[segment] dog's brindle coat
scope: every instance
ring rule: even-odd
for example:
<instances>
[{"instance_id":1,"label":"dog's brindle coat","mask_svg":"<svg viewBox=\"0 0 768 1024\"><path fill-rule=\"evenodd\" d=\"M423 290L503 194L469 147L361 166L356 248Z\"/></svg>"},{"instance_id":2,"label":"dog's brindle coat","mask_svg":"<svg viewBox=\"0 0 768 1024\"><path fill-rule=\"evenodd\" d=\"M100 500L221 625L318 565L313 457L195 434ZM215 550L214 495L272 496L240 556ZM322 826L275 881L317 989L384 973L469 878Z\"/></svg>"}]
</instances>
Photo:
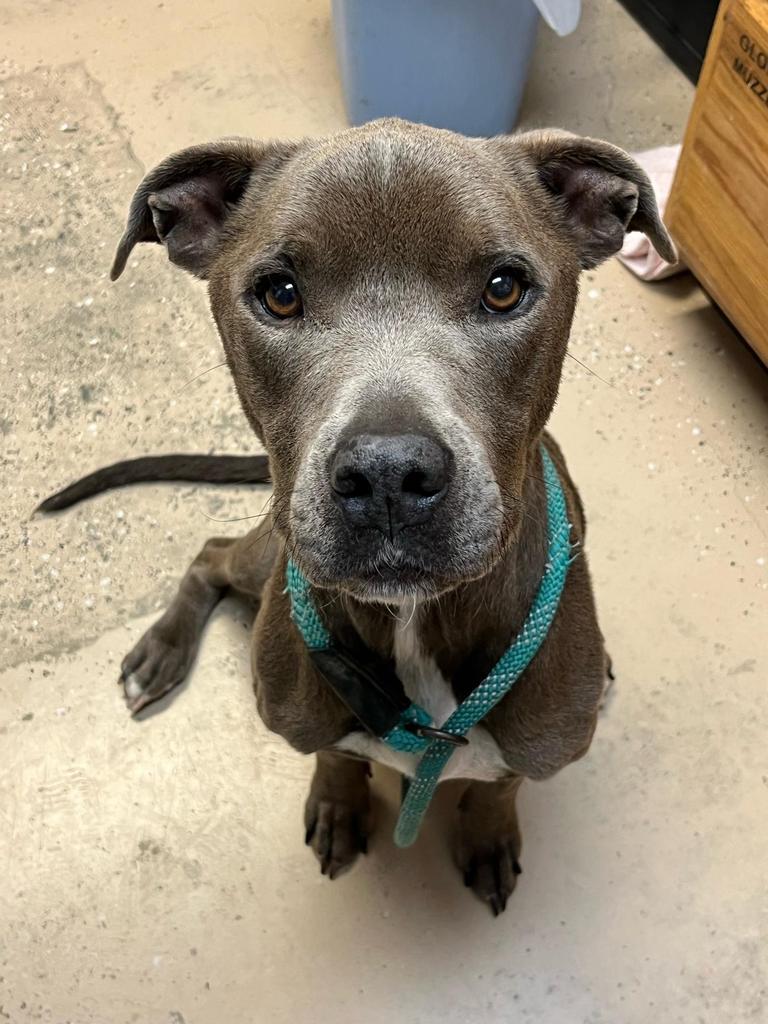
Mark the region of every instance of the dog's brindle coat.
<instances>
[{"instance_id":1,"label":"dog's brindle coat","mask_svg":"<svg viewBox=\"0 0 768 1024\"><path fill-rule=\"evenodd\" d=\"M619 249L626 229L645 231L665 259L675 259L647 178L632 158L610 144L552 131L476 140L392 119L290 145L226 140L176 153L147 176L135 195L112 273L117 278L137 241L163 242L172 261L208 280L211 306L245 414L268 453L275 488L272 518L240 540L209 540L190 568L171 607L129 654L122 669L128 703L134 711L179 683L192 663L205 620L229 587L259 602L251 655L258 708L264 722L300 752L316 754L317 765L306 809L307 840L332 878L366 849L370 811L367 757L388 759L316 673L291 618L284 573L289 552L312 582L316 604L337 640L393 659L407 690L440 720L485 676L519 630L540 583L546 555L546 511L539 446L542 438L562 475L577 551L553 626L534 662L449 765L450 773L468 780L460 805L456 858L468 884L499 913L515 885L521 844L514 802L522 778L545 779L588 750L604 685L606 659L583 548L584 519L579 497L555 443L543 430L555 402L582 268L594 266ZM425 478L438 462L436 488L415 486L418 516L391 510L388 475L401 455ZM301 316L273 319L258 301L259 283L269 274L291 274L304 300ZM517 308L505 315L490 313L479 301L490 275L501 266L511 268L526 290ZM361 474L373 487L363 514L335 480L340 454L365 461ZM382 479L389 519L371 507Z\"/></svg>"}]
</instances>

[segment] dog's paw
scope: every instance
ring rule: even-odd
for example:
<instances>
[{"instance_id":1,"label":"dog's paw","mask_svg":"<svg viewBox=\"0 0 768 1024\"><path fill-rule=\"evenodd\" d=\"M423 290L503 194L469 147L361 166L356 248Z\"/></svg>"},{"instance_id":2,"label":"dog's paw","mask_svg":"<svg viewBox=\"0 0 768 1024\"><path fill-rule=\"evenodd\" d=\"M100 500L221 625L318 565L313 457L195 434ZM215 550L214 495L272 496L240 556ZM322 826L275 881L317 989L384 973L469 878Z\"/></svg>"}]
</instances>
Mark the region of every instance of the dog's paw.
<instances>
[{"instance_id":1,"label":"dog's paw","mask_svg":"<svg viewBox=\"0 0 768 1024\"><path fill-rule=\"evenodd\" d=\"M341 800L314 798L311 794L305 809L306 844L313 850L321 865L321 873L334 880L351 867L360 853L367 853L369 832L368 809Z\"/></svg>"},{"instance_id":2,"label":"dog's paw","mask_svg":"<svg viewBox=\"0 0 768 1024\"><path fill-rule=\"evenodd\" d=\"M489 906L494 916L501 914L506 908L508 900L516 886L518 877L522 872L516 853L516 840L501 841L489 846L466 851L464 862L458 865L462 871L465 885Z\"/></svg>"},{"instance_id":3,"label":"dog's paw","mask_svg":"<svg viewBox=\"0 0 768 1024\"><path fill-rule=\"evenodd\" d=\"M134 714L184 681L196 651L189 649L189 645L183 642L168 642L151 627L122 662L119 681L123 686L128 709Z\"/></svg>"}]
</instances>

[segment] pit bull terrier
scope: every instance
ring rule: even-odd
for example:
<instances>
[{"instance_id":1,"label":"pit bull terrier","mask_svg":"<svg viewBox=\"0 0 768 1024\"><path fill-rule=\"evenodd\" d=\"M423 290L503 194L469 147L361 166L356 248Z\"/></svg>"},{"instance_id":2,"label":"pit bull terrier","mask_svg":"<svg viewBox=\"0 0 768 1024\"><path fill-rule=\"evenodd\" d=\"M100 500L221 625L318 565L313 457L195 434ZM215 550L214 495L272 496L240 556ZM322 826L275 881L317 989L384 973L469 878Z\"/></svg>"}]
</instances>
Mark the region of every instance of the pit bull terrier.
<instances>
[{"instance_id":1,"label":"pit bull terrier","mask_svg":"<svg viewBox=\"0 0 768 1024\"><path fill-rule=\"evenodd\" d=\"M147 175L134 196L111 276L117 279L136 243L161 243L171 261L208 282L210 304L245 414L269 457L168 457L137 460L97 472L42 505L49 511L111 486L148 479L274 481L272 512L246 537L210 539L189 568L169 609L128 654L121 669L127 705L134 712L176 686L190 669L206 619L227 589L249 596L258 607L251 646L257 708L266 725L317 762L305 812L306 840L332 879L366 851L371 824L369 760L384 762L410 778L416 773L419 755L393 749L328 685L293 618L285 574L290 561L302 572L324 627L352 665L373 662L379 690L392 680L439 725L480 685L522 628L547 566L547 501L542 459L551 457L566 498L573 557L554 619L534 658L507 694L469 731L442 774L466 782L459 804L454 856L467 884L499 914L518 881L521 842L514 800L523 779L546 779L588 751L608 668L584 550L585 513L560 451L544 428L556 399L581 273L617 252L627 230L644 231L665 260L676 258L646 175L629 155L605 142L550 130L480 140L388 118L321 139L282 143L227 139L177 152Z\"/></svg>"}]
</instances>

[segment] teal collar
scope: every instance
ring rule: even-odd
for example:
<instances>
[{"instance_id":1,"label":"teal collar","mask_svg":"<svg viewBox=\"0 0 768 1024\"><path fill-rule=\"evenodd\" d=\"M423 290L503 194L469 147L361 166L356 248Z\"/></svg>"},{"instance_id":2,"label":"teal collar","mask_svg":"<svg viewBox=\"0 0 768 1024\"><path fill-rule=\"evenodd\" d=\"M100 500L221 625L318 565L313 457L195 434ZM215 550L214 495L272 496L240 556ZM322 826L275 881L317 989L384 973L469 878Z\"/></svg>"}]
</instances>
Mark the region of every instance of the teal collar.
<instances>
[{"instance_id":1,"label":"teal collar","mask_svg":"<svg viewBox=\"0 0 768 1024\"><path fill-rule=\"evenodd\" d=\"M400 682L391 670L375 660L363 664L335 645L312 600L310 584L292 560L288 562L286 577L293 619L319 672L367 729L397 751L422 754L414 776L406 790L395 831L395 843L403 848L413 843L444 768L457 746L468 742L466 736L512 688L538 652L555 617L565 583L572 552L565 498L559 476L549 453L542 444L541 453L547 501L548 555L540 586L522 628L490 673L437 729L425 709L407 700Z\"/></svg>"}]
</instances>

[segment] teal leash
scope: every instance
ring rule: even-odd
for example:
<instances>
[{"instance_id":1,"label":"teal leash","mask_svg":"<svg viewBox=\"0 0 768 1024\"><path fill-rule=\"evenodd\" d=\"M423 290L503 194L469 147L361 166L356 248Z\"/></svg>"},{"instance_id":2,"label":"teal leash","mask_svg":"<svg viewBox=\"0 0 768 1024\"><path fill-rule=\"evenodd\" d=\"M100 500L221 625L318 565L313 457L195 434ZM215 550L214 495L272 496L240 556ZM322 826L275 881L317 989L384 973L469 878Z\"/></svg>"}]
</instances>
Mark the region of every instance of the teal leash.
<instances>
[{"instance_id":1,"label":"teal leash","mask_svg":"<svg viewBox=\"0 0 768 1024\"><path fill-rule=\"evenodd\" d=\"M520 632L489 674L457 708L439 728L444 732L463 737L489 713L512 688L536 655L548 633L557 611L572 557L566 502L559 476L550 455L542 444L541 453L546 491L548 548L547 560L539 589ZM401 714L399 723L380 738L396 751L423 754L404 796L394 835L396 846L407 847L414 842L443 770L456 748L456 744L443 739L420 736L412 730L413 726L428 726L432 724L430 715L417 704L411 703ZM293 619L310 651L330 650L333 646L331 634L320 618L311 596L310 584L293 561L289 560L286 573L287 587L291 599Z\"/></svg>"}]
</instances>

